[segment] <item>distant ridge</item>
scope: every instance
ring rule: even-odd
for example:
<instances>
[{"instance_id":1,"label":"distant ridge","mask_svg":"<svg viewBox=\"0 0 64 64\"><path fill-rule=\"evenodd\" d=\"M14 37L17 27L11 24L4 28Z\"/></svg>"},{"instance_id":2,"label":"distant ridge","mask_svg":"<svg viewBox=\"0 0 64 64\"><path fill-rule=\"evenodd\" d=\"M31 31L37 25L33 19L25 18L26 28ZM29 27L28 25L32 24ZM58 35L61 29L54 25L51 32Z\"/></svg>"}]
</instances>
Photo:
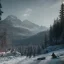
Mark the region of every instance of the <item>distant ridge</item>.
<instances>
[{"instance_id":1,"label":"distant ridge","mask_svg":"<svg viewBox=\"0 0 64 64\"><path fill-rule=\"evenodd\" d=\"M8 38L12 41L16 41L17 40L18 41L19 39L19 41L30 37L35 35L36 34L40 32L47 31L47 28L44 26L40 26L31 22L27 20L22 21L15 16L14 15L10 15L2 21L0 23L0 32L3 32L5 28L7 30L7 34Z\"/></svg>"}]
</instances>

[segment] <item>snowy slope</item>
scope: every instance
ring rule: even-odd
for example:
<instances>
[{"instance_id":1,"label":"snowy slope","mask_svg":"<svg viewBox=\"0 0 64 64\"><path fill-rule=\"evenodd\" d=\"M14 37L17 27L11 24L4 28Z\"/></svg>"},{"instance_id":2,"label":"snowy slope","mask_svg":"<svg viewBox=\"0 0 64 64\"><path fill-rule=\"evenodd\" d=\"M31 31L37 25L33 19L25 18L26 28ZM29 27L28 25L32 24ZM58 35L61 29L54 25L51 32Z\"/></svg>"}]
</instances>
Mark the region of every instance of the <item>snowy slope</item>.
<instances>
[{"instance_id":1,"label":"snowy slope","mask_svg":"<svg viewBox=\"0 0 64 64\"><path fill-rule=\"evenodd\" d=\"M0 64L15 64L19 62L24 60L26 57L6 57L8 58L4 58L0 59Z\"/></svg>"},{"instance_id":2,"label":"snowy slope","mask_svg":"<svg viewBox=\"0 0 64 64\"><path fill-rule=\"evenodd\" d=\"M35 57L29 58L24 57L26 56L20 57L12 57L8 59L9 58L0 58L0 64L58 64L56 63L60 64L64 64L64 49L62 49L60 50L51 52L47 54L40 55ZM58 59L52 59L51 55L53 52L60 57L56 58ZM44 57L45 55L46 59L44 60L37 60L37 58L42 57Z\"/></svg>"}]
</instances>

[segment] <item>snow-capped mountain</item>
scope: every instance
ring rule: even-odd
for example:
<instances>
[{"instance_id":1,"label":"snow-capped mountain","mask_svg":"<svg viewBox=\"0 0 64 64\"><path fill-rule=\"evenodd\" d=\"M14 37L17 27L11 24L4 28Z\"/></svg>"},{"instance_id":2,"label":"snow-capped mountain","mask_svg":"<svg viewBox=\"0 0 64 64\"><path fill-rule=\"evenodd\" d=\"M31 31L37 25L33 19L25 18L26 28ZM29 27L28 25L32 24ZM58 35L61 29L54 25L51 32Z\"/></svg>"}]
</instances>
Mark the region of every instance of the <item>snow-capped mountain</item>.
<instances>
[{"instance_id":1,"label":"snow-capped mountain","mask_svg":"<svg viewBox=\"0 0 64 64\"><path fill-rule=\"evenodd\" d=\"M5 19L1 21L0 22L0 32L4 33L2 32L6 31L8 38L14 40L21 39L19 40L27 38L36 34L42 31L48 30L46 29L48 28L41 26L39 26L27 20L24 20L23 22L15 16L11 15L9 16Z\"/></svg>"},{"instance_id":2,"label":"snow-capped mountain","mask_svg":"<svg viewBox=\"0 0 64 64\"><path fill-rule=\"evenodd\" d=\"M21 30L21 29L25 29L26 31L29 31L33 33L31 35L35 34L40 32L45 31L48 29L45 26L39 26L39 25L33 23L27 20L25 20L23 22L15 16L11 15L7 17L5 20L3 20L4 23L12 27L13 26L15 29L17 28L17 29L20 29ZM22 31L23 31L23 30Z\"/></svg>"},{"instance_id":3,"label":"snow-capped mountain","mask_svg":"<svg viewBox=\"0 0 64 64\"><path fill-rule=\"evenodd\" d=\"M23 26L31 31L36 34L37 33L44 31L46 31L48 29L44 26L40 26L27 20L24 20L22 24L23 24Z\"/></svg>"},{"instance_id":4,"label":"snow-capped mountain","mask_svg":"<svg viewBox=\"0 0 64 64\"><path fill-rule=\"evenodd\" d=\"M15 27L16 27L20 28L18 27L28 29L30 31L31 31L36 34L37 33L41 32L42 31L46 31L48 29L44 26L40 26L27 20L22 21L15 16L11 15L9 16L5 19L9 25L10 24L11 24ZM9 23L8 22L9 20Z\"/></svg>"},{"instance_id":5,"label":"snow-capped mountain","mask_svg":"<svg viewBox=\"0 0 64 64\"><path fill-rule=\"evenodd\" d=\"M23 39L28 37L32 35L32 32L29 30L23 27L18 27L16 26L21 26L22 22L18 19L16 18L18 17L12 16L8 16L7 18L0 22L0 32L2 33L6 31L7 35L11 40L11 38L14 39Z\"/></svg>"}]
</instances>

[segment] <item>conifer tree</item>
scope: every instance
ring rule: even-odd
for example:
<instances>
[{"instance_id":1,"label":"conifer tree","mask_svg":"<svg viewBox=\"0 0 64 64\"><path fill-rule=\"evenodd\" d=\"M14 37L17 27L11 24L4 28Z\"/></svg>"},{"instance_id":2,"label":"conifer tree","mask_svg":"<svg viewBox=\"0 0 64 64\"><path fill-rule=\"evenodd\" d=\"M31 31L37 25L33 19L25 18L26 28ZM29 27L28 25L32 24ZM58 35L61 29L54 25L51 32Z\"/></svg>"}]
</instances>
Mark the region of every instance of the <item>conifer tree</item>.
<instances>
[{"instance_id":1,"label":"conifer tree","mask_svg":"<svg viewBox=\"0 0 64 64\"><path fill-rule=\"evenodd\" d=\"M0 1L0 19L1 21L1 16L3 12L1 9L2 8L1 1L1 0Z\"/></svg>"}]
</instances>

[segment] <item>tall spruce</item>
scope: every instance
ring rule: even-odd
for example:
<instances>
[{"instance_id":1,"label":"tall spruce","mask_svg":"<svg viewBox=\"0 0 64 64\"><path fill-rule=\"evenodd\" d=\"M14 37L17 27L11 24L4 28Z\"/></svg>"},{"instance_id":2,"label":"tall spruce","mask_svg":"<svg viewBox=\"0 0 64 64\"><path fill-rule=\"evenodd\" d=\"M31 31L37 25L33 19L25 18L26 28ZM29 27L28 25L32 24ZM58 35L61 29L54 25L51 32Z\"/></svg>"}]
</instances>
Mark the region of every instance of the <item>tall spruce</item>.
<instances>
[{"instance_id":1,"label":"tall spruce","mask_svg":"<svg viewBox=\"0 0 64 64\"><path fill-rule=\"evenodd\" d=\"M62 3L60 13L60 20L61 22L60 21L61 29L61 36L64 40L64 3Z\"/></svg>"},{"instance_id":2,"label":"tall spruce","mask_svg":"<svg viewBox=\"0 0 64 64\"><path fill-rule=\"evenodd\" d=\"M47 36L47 34L45 34L44 41L44 48L48 47L47 46L48 41Z\"/></svg>"},{"instance_id":3,"label":"tall spruce","mask_svg":"<svg viewBox=\"0 0 64 64\"><path fill-rule=\"evenodd\" d=\"M1 0L0 1L0 19L1 21L1 17L3 12L1 9L2 7L1 3Z\"/></svg>"}]
</instances>

